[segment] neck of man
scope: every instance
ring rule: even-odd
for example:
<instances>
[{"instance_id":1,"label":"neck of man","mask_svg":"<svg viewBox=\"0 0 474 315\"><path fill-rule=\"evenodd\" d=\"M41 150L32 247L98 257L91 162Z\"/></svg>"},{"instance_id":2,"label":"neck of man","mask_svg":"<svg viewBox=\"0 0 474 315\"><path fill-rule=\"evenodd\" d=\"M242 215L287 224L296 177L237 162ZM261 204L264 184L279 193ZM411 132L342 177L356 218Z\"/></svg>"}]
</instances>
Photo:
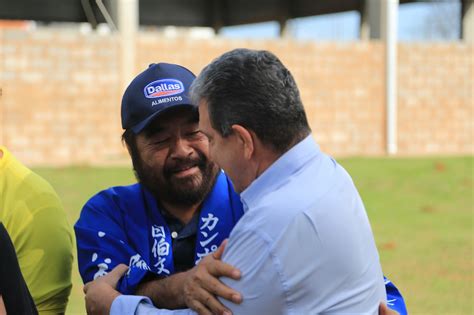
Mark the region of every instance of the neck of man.
<instances>
[{"instance_id":1,"label":"neck of man","mask_svg":"<svg viewBox=\"0 0 474 315\"><path fill-rule=\"evenodd\" d=\"M256 145L256 154L258 154L258 161L259 161L256 173L256 177L254 179L258 177L275 162L283 155L290 150L296 145L306 138L310 133L306 132L302 133L300 137L296 137L288 148L282 152L277 152L270 147L263 144L259 141Z\"/></svg>"},{"instance_id":2,"label":"neck of man","mask_svg":"<svg viewBox=\"0 0 474 315\"><path fill-rule=\"evenodd\" d=\"M201 206L201 202L191 205L179 205L163 201L162 200L161 205L166 212L167 212L179 220L184 224L187 224L191 220L195 213L199 210Z\"/></svg>"},{"instance_id":3,"label":"neck of man","mask_svg":"<svg viewBox=\"0 0 474 315\"><path fill-rule=\"evenodd\" d=\"M243 192L246 189L272 165L282 154L277 153L272 149L261 144L261 142L257 140L254 144L254 151L251 158L247 162L242 168L238 182L241 185L235 186L236 191L239 193Z\"/></svg>"},{"instance_id":4,"label":"neck of man","mask_svg":"<svg viewBox=\"0 0 474 315\"><path fill-rule=\"evenodd\" d=\"M285 153L278 152L272 147L261 142L258 137L254 137L254 150L252 159L254 164L253 171L253 175L250 182L252 182L256 179L263 173L277 160ZM249 169L253 169L250 166Z\"/></svg>"},{"instance_id":5,"label":"neck of man","mask_svg":"<svg viewBox=\"0 0 474 315\"><path fill-rule=\"evenodd\" d=\"M269 168L281 155L275 153L271 151L265 151L261 153L261 154L257 164L255 176L254 180L255 179L257 178Z\"/></svg>"}]
</instances>

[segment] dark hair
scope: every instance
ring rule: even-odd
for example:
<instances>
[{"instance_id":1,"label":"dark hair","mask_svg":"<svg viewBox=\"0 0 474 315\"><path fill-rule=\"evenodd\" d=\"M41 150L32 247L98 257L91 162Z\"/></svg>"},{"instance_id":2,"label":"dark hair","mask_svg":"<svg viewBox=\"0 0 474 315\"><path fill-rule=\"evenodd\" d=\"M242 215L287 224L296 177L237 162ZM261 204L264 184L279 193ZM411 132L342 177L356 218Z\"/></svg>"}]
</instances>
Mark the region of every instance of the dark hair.
<instances>
[{"instance_id":1,"label":"dark hair","mask_svg":"<svg viewBox=\"0 0 474 315\"><path fill-rule=\"evenodd\" d=\"M207 66L196 79L191 86L191 98L196 105L202 100L206 101L212 127L224 137L232 133L232 125L237 124L253 131L263 143L272 147L276 151L281 153L286 151L305 137L311 132L295 81L291 74L288 70L275 55L267 51L260 51L244 49L236 49L222 55Z\"/></svg>"}]
</instances>

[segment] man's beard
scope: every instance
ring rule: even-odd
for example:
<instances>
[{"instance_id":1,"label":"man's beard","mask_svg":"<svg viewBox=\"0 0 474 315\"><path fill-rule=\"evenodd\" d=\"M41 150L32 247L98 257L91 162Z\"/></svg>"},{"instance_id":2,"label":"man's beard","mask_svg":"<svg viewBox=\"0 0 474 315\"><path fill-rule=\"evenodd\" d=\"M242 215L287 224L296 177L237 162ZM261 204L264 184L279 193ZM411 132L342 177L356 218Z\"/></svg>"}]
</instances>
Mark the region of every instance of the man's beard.
<instances>
[{"instance_id":1,"label":"man's beard","mask_svg":"<svg viewBox=\"0 0 474 315\"><path fill-rule=\"evenodd\" d=\"M209 161L202 153L198 152L198 158L191 158L181 159L171 163L165 164L160 175L154 168L147 165L139 158L135 161L133 161L135 174L139 182L155 196L159 202L162 201L177 205L186 206L194 205L203 201L212 188L217 177L218 169L217 165ZM173 176L174 172L190 166L197 166L201 172L182 178L177 178Z\"/></svg>"}]
</instances>

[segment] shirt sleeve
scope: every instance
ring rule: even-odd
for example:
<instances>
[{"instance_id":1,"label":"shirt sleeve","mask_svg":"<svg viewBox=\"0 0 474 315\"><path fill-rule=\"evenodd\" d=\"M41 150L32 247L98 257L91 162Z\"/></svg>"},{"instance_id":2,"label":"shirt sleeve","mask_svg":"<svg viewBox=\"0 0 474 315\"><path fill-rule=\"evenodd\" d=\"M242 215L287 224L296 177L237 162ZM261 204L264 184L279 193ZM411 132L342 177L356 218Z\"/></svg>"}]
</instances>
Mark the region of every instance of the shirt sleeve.
<instances>
[{"instance_id":1,"label":"shirt sleeve","mask_svg":"<svg viewBox=\"0 0 474 315\"><path fill-rule=\"evenodd\" d=\"M265 235L254 231L236 231L230 239L223 256L223 261L234 266L240 270L242 276L240 280L234 280L224 277L220 279L223 283L241 293L243 297L243 302L238 305L223 299L219 299L225 306L232 310L234 315L269 314L275 315L284 314L287 310L285 304L283 285L279 273L280 269L278 259L272 255L271 249Z\"/></svg>"},{"instance_id":2,"label":"shirt sleeve","mask_svg":"<svg viewBox=\"0 0 474 315\"><path fill-rule=\"evenodd\" d=\"M159 309L154 307L150 299L146 297L142 296L125 295L121 295L114 299L111 308L110 315L134 314L135 315L196 315L196 313L189 309L175 310Z\"/></svg>"},{"instance_id":3,"label":"shirt sleeve","mask_svg":"<svg viewBox=\"0 0 474 315\"><path fill-rule=\"evenodd\" d=\"M102 192L92 198L86 204L82 210L80 217L75 226L76 239L77 245L79 270L84 283L86 283L106 274L119 264L125 264L129 266L129 271L119 282L117 290L124 294L134 294L138 285L148 272L149 267L134 247L127 242L128 238L124 226L124 219L121 213L120 209L106 193Z\"/></svg>"}]
</instances>

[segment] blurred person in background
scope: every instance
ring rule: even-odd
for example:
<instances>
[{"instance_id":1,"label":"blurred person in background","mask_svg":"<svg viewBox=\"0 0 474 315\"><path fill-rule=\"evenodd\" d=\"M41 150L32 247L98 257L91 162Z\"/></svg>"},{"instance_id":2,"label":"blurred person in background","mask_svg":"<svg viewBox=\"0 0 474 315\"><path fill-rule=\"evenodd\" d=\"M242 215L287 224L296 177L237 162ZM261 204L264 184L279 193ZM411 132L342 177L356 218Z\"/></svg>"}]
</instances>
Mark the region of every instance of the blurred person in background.
<instances>
[{"instance_id":1,"label":"blurred person in background","mask_svg":"<svg viewBox=\"0 0 474 315\"><path fill-rule=\"evenodd\" d=\"M66 218L66 214L59 198L50 184L22 164L4 147L0 147L0 221L6 228L15 249L21 271L31 294L39 314L60 314L65 313L72 285L71 280L71 273L73 257L72 250L73 245L71 228Z\"/></svg>"}]
</instances>

